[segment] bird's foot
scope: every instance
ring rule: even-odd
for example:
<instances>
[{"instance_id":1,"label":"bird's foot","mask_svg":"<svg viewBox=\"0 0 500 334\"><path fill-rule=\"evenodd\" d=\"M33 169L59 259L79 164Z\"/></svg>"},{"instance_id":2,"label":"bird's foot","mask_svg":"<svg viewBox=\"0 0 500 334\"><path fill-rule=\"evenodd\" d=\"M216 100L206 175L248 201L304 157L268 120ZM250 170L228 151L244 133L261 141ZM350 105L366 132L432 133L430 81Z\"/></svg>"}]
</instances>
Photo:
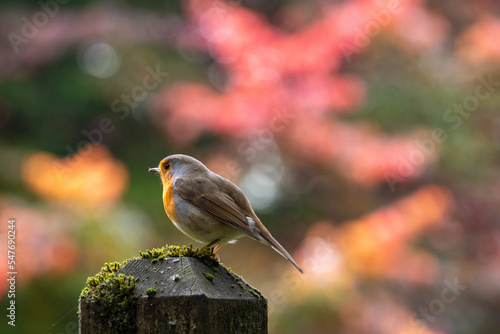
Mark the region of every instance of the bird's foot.
<instances>
[{"instance_id":1,"label":"bird's foot","mask_svg":"<svg viewBox=\"0 0 500 334\"><path fill-rule=\"evenodd\" d=\"M215 245L215 247L214 247L212 252L214 253L222 246L218 245L215 244L221 240L219 239L215 239L215 240L211 242L202 248L210 248Z\"/></svg>"}]
</instances>

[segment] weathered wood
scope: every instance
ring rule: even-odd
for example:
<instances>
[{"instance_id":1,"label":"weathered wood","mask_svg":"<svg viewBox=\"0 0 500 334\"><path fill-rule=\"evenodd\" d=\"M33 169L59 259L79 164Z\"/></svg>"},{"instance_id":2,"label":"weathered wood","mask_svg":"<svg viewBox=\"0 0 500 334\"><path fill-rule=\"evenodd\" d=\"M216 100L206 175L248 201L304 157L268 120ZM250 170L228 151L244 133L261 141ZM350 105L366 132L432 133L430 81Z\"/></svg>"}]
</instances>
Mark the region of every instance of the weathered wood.
<instances>
[{"instance_id":1,"label":"weathered wood","mask_svg":"<svg viewBox=\"0 0 500 334\"><path fill-rule=\"evenodd\" d=\"M254 334L267 333L267 300L256 290L247 284L242 279L228 271L221 265L213 268L195 258L179 257L160 260L140 259L133 260L120 269L116 274L132 275L136 280L136 284L132 291L136 301L132 308L104 305L84 299L80 299L80 333L156 333L250 333ZM103 306L110 309L103 312ZM123 329L124 321L127 329Z\"/></svg>"}]
</instances>

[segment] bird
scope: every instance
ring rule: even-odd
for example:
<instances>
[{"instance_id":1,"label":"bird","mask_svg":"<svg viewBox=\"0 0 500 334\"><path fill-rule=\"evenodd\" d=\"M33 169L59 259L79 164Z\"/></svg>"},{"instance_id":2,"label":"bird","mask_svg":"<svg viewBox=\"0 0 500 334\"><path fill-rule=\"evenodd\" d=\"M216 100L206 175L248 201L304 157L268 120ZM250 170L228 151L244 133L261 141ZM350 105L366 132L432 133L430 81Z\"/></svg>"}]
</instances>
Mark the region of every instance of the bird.
<instances>
[{"instance_id":1,"label":"bird","mask_svg":"<svg viewBox=\"0 0 500 334\"><path fill-rule=\"evenodd\" d=\"M248 199L240 188L229 180L211 171L200 161L190 156L182 154L173 154L162 159L157 167L149 168L148 172L154 172L160 175L163 187L162 196L165 212L174 225L187 236L201 243L207 243L206 247L213 247L214 254L224 243L233 243L241 237L249 237L271 247L278 253L291 262L301 274L303 271L281 244L275 239L262 223L254 211Z\"/></svg>"}]
</instances>

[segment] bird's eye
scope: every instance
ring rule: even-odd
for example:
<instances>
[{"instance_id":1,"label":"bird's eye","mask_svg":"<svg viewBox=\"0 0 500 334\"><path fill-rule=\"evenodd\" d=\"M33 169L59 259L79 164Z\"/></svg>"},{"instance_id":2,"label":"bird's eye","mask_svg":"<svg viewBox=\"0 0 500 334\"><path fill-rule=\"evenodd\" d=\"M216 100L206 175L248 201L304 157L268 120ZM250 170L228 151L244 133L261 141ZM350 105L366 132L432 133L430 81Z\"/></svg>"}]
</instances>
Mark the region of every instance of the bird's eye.
<instances>
[{"instance_id":1,"label":"bird's eye","mask_svg":"<svg viewBox=\"0 0 500 334\"><path fill-rule=\"evenodd\" d=\"M164 167L165 170L168 170L170 166L170 164L168 163L164 163L163 167Z\"/></svg>"}]
</instances>

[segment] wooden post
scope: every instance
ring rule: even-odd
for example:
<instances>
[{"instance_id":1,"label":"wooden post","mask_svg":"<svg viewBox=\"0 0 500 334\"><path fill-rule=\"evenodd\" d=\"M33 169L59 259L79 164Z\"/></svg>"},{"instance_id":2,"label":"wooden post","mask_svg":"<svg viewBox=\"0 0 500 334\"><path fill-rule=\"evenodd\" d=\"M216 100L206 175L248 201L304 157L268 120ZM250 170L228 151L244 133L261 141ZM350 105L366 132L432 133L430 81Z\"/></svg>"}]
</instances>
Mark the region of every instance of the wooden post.
<instances>
[{"instance_id":1,"label":"wooden post","mask_svg":"<svg viewBox=\"0 0 500 334\"><path fill-rule=\"evenodd\" d=\"M103 299L82 296L80 300L80 334L95 333L208 333L218 334L225 333L250 333L254 334L267 333L267 301L260 292L247 284L239 277L220 265L212 267L195 258L189 257L170 257L161 259L138 259L132 260L97 286ZM113 302L113 294L120 296Z\"/></svg>"}]
</instances>

